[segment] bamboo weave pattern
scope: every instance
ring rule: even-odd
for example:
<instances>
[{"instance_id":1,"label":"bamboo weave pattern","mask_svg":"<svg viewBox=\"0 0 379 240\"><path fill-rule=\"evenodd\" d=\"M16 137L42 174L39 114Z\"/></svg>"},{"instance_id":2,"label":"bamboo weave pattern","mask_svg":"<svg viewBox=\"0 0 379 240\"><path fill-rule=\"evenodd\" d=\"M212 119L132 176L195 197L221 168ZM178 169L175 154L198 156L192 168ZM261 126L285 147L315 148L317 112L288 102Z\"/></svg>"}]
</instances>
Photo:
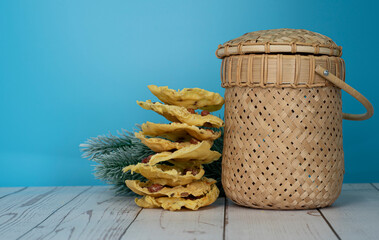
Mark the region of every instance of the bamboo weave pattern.
<instances>
[{"instance_id":1,"label":"bamboo weave pattern","mask_svg":"<svg viewBox=\"0 0 379 240\"><path fill-rule=\"evenodd\" d=\"M344 160L342 140L342 109L341 92L338 88L330 86L319 88L303 88L291 89L232 87L226 88L225 97L225 133L222 170L222 182L227 196L236 203L244 206L268 209L308 209L328 206L336 200L341 190L344 171Z\"/></svg>"}]
</instances>

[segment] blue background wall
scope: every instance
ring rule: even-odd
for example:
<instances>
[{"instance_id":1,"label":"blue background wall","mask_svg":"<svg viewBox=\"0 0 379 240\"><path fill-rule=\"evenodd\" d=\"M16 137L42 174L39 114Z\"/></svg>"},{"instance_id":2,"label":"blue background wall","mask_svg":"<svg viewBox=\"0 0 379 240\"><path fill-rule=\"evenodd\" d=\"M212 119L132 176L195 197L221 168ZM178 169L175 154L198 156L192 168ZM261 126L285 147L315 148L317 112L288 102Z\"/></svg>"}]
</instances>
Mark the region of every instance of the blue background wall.
<instances>
[{"instance_id":1,"label":"blue background wall","mask_svg":"<svg viewBox=\"0 0 379 240\"><path fill-rule=\"evenodd\" d=\"M378 3L373 1L153 1L29 1L8 0L0 2L0 172L0 186L88 185L101 183L92 176L92 162L80 158L78 145L90 137L122 129L133 129L135 123L141 123L147 120L160 122L164 119L151 111L144 111L134 101L152 98L146 86L150 84L167 85L173 88L199 87L218 92L225 93L220 86L219 72L221 61L214 56L217 45L250 31L285 27L306 29L319 32L330 37L339 45L343 45L347 71L347 81L363 93L378 109L379 105L379 87L377 50L369 47L378 37ZM344 121L344 142L346 171L345 182L379 182L378 113L371 120L360 122ZM351 97L344 93L343 98L345 112L359 113L365 110Z\"/></svg>"}]
</instances>

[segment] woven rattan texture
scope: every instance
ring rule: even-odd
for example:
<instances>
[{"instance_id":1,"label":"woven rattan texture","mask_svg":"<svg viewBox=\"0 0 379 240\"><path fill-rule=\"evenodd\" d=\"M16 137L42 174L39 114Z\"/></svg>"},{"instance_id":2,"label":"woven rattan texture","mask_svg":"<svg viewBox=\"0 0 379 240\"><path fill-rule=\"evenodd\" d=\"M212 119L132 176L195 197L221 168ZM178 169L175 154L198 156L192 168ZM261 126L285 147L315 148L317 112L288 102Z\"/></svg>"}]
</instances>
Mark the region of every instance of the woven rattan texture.
<instances>
[{"instance_id":1,"label":"woven rattan texture","mask_svg":"<svg viewBox=\"0 0 379 240\"><path fill-rule=\"evenodd\" d=\"M218 47L215 55L220 58L231 55L239 55L249 53L266 53L285 52L294 54L295 53L309 53L318 55L318 54L334 56L342 56L342 48L334 43L330 38L318 33L302 29L285 29L279 29L265 30L247 33L235 39L226 42Z\"/></svg>"},{"instance_id":2,"label":"woven rattan texture","mask_svg":"<svg viewBox=\"0 0 379 240\"><path fill-rule=\"evenodd\" d=\"M336 200L340 193L342 185L344 170L344 163L342 139L342 109L341 92L337 87L330 86L318 88L268 88L230 87L225 90L225 131L222 170L222 182L226 195L237 204L250 207L269 209L309 209L329 206Z\"/></svg>"},{"instance_id":3,"label":"woven rattan texture","mask_svg":"<svg viewBox=\"0 0 379 240\"><path fill-rule=\"evenodd\" d=\"M345 65L343 59L338 57L320 56L316 56L310 55L306 56L298 55L287 55L277 54L273 55L265 54L250 54L248 55L237 55L224 58L221 67L221 79L223 87L239 86L256 87L288 87L293 88L304 87L308 88L313 87L320 87L332 85L328 80L315 73L315 67L319 65L325 68L342 80L344 81L345 77Z\"/></svg>"},{"instance_id":4,"label":"woven rattan texture","mask_svg":"<svg viewBox=\"0 0 379 240\"><path fill-rule=\"evenodd\" d=\"M311 45L315 44L336 47L338 46L328 37L318 33L307 30L301 29L293 29L283 28L281 29L263 30L259 31L251 32L245 34L235 39L229 41L224 44L237 45L240 43L247 43L251 42L256 43L264 43L268 42L273 43L277 42L278 43L300 43L311 44Z\"/></svg>"}]
</instances>

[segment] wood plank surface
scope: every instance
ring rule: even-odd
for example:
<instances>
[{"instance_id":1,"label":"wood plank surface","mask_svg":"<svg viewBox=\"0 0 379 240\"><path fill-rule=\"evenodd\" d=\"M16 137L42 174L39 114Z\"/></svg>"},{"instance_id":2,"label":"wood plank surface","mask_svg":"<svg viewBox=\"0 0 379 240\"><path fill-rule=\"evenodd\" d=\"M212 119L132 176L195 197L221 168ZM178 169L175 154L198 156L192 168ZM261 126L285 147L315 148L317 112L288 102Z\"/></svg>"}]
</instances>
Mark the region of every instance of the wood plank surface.
<instances>
[{"instance_id":1,"label":"wood plank surface","mask_svg":"<svg viewBox=\"0 0 379 240\"><path fill-rule=\"evenodd\" d=\"M0 199L0 233L1 239L16 239L42 221L59 208L63 206L84 191L90 187L74 187L70 188L64 187L33 187L12 194Z\"/></svg>"},{"instance_id":2,"label":"wood plank surface","mask_svg":"<svg viewBox=\"0 0 379 240\"><path fill-rule=\"evenodd\" d=\"M347 183L349 184L343 184L342 189L342 191L361 190L373 190L373 188L372 184L368 183L353 184Z\"/></svg>"},{"instance_id":3,"label":"wood plank surface","mask_svg":"<svg viewBox=\"0 0 379 240\"><path fill-rule=\"evenodd\" d=\"M344 188L340 196L331 207L320 210L341 239L357 239L361 240L370 239L379 239L379 191L369 184L352 184L350 185L344 185Z\"/></svg>"},{"instance_id":4,"label":"wood plank surface","mask_svg":"<svg viewBox=\"0 0 379 240\"><path fill-rule=\"evenodd\" d=\"M291 211L287 210L283 211L256 209L241 207L228 200L227 201L225 233L225 239L229 239L232 240L237 239L241 240L246 239L252 240L253 239L262 240L266 239L271 240L277 239L281 240L288 239L292 240L301 239L338 239L320 214L317 210L299 210Z\"/></svg>"},{"instance_id":5,"label":"wood plank surface","mask_svg":"<svg viewBox=\"0 0 379 240\"><path fill-rule=\"evenodd\" d=\"M185 240L189 239L206 240L214 240L223 239L224 207L224 198L220 198L210 206L202 208L197 211L186 210L173 212L160 209L143 209L121 239L142 239L146 240L151 239L155 240L160 239L171 240Z\"/></svg>"},{"instance_id":6,"label":"wood plank surface","mask_svg":"<svg viewBox=\"0 0 379 240\"><path fill-rule=\"evenodd\" d=\"M157 209L142 209L134 204L134 197L116 196L108 186L86 187L39 187L17 188L0 188L0 239L130 239L241 239L369 239L378 239L379 233L379 184L344 184L341 195L331 207L318 210L288 211L280 211L253 209L238 206L231 202L221 198L212 205L197 211L188 210L173 212Z\"/></svg>"},{"instance_id":7,"label":"wood plank surface","mask_svg":"<svg viewBox=\"0 0 379 240\"><path fill-rule=\"evenodd\" d=\"M110 190L108 186L97 186L88 190L60 209L43 222L22 237L21 239L89 239L93 240L98 239L119 239L136 216L141 209L134 204L134 197L116 196L113 190Z\"/></svg>"}]
</instances>

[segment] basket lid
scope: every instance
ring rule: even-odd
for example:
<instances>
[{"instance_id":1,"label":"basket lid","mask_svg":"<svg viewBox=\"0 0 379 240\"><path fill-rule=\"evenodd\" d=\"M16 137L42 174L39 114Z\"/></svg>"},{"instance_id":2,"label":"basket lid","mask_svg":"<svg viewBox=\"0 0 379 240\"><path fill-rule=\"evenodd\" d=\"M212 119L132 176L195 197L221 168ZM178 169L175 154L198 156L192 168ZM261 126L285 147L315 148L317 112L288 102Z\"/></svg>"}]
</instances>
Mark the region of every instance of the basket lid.
<instances>
[{"instance_id":1,"label":"basket lid","mask_svg":"<svg viewBox=\"0 0 379 240\"><path fill-rule=\"evenodd\" d=\"M302 29L293 29L284 28L280 29L264 30L260 31L250 32L232 40L228 41L221 45L219 45L215 55L219 58L223 58L232 55L238 55L254 53L279 53L302 54L308 54L321 55L336 56L340 57L342 54L342 47L336 45L330 38L318 33Z\"/></svg>"}]
</instances>

